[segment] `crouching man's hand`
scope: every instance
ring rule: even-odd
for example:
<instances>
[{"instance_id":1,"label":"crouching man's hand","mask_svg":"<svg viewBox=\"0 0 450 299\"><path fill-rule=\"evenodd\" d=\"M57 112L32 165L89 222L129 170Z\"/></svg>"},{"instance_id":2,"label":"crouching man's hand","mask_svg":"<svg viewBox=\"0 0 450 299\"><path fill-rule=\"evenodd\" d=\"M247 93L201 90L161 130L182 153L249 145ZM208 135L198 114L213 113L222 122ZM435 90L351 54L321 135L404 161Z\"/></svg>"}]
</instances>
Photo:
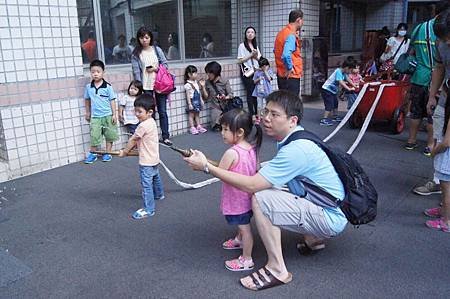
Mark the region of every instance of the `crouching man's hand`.
<instances>
[{"instance_id":1,"label":"crouching man's hand","mask_svg":"<svg viewBox=\"0 0 450 299\"><path fill-rule=\"evenodd\" d=\"M200 151L196 150L190 150L194 153L189 157L185 157L184 159L189 165L192 169L198 171L203 171L205 168L206 163L207 165L207 159L205 155Z\"/></svg>"}]
</instances>

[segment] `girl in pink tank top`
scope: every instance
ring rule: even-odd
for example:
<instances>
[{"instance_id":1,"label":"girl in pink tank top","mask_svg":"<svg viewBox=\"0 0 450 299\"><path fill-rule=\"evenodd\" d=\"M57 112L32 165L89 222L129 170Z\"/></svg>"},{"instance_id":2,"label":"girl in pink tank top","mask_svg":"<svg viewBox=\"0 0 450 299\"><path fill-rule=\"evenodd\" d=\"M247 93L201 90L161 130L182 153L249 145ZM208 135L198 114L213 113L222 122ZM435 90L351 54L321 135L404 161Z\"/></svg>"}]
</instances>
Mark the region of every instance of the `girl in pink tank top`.
<instances>
[{"instance_id":1,"label":"girl in pink tank top","mask_svg":"<svg viewBox=\"0 0 450 299\"><path fill-rule=\"evenodd\" d=\"M222 157L218 167L249 176L252 176L256 174L258 167L257 153L261 145L262 139L262 129L256 124L256 133L252 135L253 124L251 115L240 109L234 109L222 115L220 122L222 129L222 136L225 143L231 145L231 148L226 151ZM252 254L253 240L250 223L252 212L251 202L252 194L244 192L225 183L222 184L221 210L229 224L238 226L238 230L236 236L224 242L222 245L224 249L242 249L242 253L238 258L231 260L225 262L226 268L232 271L243 271L253 269L254 264L252 258Z\"/></svg>"}]
</instances>

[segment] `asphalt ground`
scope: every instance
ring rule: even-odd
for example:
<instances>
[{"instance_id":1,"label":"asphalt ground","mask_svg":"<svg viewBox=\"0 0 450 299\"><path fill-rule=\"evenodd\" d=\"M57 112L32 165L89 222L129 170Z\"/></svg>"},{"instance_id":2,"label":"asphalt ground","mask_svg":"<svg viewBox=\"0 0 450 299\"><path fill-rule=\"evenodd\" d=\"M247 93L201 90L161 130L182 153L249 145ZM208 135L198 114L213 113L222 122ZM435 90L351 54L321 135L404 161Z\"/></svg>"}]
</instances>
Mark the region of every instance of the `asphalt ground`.
<instances>
[{"instance_id":1,"label":"asphalt ground","mask_svg":"<svg viewBox=\"0 0 450 299\"><path fill-rule=\"evenodd\" d=\"M407 151L402 148L407 136L406 131L399 135L389 135L383 126L370 127L360 145L353 154L365 169L379 193L378 218L370 225L364 225L358 228L349 225L341 235L328 241L326 249L312 256L300 256L295 248L300 236L283 230L282 238L284 255L289 272L293 272L293 281L287 285L256 293L240 287L239 278L245 274L225 270L224 261L238 256L239 252L222 250L221 243L235 233L234 227L228 225L219 210L220 194L220 182L195 190L182 190L161 170L167 198L157 203L156 215L146 220L131 220L130 215L141 206L140 189L136 157L115 158L109 163L96 162L93 166L77 163L0 184L0 298L169 298L228 297L249 298L253 297L324 298L448 298L450 291L450 234L425 228L423 210L439 203L439 195L423 197L412 194L411 190L415 185L425 182L432 174L432 160L421 153L425 143L425 133L419 133L420 148L414 151ZM201 149L212 159L218 159L227 147L221 140L220 134L209 132L200 136L185 135L172 138L178 147ZM180 180L192 183L211 178L205 174L191 171L178 154L161 146L161 158ZM333 128L318 126L321 110L306 109L303 125L324 138ZM329 144L347 150L357 136L357 131L345 128ZM254 227L255 243L253 256L257 269L266 263L266 252ZM266 137L261 152L261 160L269 160L275 153L275 143Z\"/></svg>"}]
</instances>

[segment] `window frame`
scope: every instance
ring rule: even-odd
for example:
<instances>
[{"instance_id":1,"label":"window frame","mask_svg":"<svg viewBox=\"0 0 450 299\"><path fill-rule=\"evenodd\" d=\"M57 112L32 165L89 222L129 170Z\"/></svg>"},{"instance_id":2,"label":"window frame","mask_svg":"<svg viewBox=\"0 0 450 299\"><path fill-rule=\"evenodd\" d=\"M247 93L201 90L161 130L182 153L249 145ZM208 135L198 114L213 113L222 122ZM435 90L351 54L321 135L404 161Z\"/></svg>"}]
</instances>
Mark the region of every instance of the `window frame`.
<instances>
[{"instance_id":1,"label":"window frame","mask_svg":"<svg viewBox=\"0 0 450 299\"><path fill-rule=\"evenodd\" d=\"M177 3L178 33L179 43L180 59L176 60L171 60L167 62L177 64L181 63L208 61L214 59L220 60L224 60L234 58L231 50L229 56L221 56L206 58L186 58L185 35L183 0L175 0ZM96 35L98 59L105 61L104 43L103 34L103 30L102 26L100 0L90 0L92 4L94 19L95 33ZM118 68L131 65L131 63L119 63L115 64L106 64L110 67ZM238 24L242 23L240 19L242 11L240 1L238 0L237 10L238 20ZM89 63L83 65L85 69L89 67ZM135 26L133 21L132 27L136 30ZM233 34L231 26L231 34Z\"/></svg>"}]
</instances>

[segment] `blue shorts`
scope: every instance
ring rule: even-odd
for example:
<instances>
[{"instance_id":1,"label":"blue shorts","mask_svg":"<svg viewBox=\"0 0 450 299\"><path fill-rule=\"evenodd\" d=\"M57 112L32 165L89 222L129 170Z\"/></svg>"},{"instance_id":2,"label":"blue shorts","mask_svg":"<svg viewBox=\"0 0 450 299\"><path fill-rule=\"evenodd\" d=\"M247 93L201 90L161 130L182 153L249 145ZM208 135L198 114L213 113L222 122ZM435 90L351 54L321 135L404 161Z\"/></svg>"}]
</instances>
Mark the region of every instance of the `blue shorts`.
<instances>
[{"instance_id":1,"label":"blue shorts","mask_svg":"<svg viewBox=\"0 0 450 299\"><path fill-rule=\"evenodd\" d=\"M243 214L235 215L225 215L226 221L227 219L228 224L233 225L242 225L249 224L252 216L253 216L253 212L251 210Z\"/></svg>"},{"instance_id":2,"label":"blue shorts","mask_svg":"<svg viewBox=\"0 0 450 299\"><path fill-rule=\"evenodd\" d=\"M338 108L338 102L337 95L330 92L326 90L322 89L321 94L324 102L325 110L326 111L330 111L334 110Z\"/></svg>"}]
</instances>

